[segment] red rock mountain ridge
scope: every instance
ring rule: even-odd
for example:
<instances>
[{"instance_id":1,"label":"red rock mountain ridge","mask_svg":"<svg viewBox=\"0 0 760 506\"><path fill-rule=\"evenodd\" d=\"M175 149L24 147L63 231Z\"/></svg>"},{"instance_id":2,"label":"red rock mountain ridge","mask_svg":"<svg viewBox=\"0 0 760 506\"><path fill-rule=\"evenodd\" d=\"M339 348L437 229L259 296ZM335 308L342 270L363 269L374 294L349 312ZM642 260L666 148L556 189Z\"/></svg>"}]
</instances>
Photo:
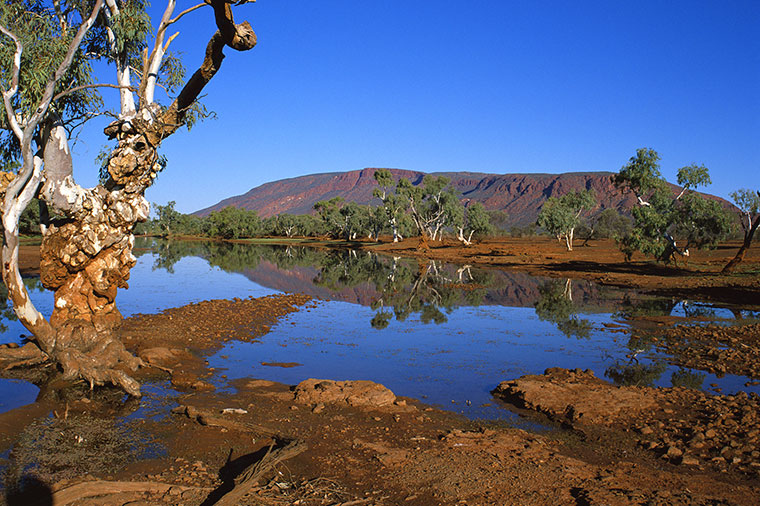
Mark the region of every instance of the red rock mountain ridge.
<instances>
[{"instance_id":1,"label":"red rock mountain ridge","mask_svg":"<svg viewBox=\"0 0 760 506\"><path fill-rule=\"evenodd\" d=\"M442 175L450 178L455 189L460 192L462 201L481 201L488 210L504 210L508 215L511 223L524 225L535 221L543 203L550 197L563 195L574 190L594 189L599 205L595 212L608 208L629 209L635 204L635 198L631 192L623 193L615 187L611 180L612 172L580 172L557 174L492 174L465 172L434 172L434 176ZM301 214L312 213L315 202L339 196L348 201L354 201L360 204L379 204L379 199L373 198L372 192L377 186L374 176L375 167L354 171L314 174L270 182L252 189L245 194L228 198L214 205L193 213L200 216L231 206L257 211L262 218L282 213ZM422 172L398 169L389 169L396 181L404 176L415 184L420 183L426 174Z\"/></svg>"}]
</instances>

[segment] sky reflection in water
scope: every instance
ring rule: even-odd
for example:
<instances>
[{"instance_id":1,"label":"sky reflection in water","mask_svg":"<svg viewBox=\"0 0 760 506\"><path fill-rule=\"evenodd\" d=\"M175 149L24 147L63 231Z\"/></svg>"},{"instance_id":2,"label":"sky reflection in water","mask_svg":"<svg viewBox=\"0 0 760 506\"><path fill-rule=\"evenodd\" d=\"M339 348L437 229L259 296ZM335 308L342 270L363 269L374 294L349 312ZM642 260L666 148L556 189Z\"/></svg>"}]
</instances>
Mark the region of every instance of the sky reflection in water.
<instances>
[{"instance_id":1,"label":"sky reflection in water","mask_svg":"<svg viewBox=\"0 0 760 506\"><path fill-rule=\"evenodd\" d=\"M230 342L209 361L218 371L214 381L223 389L226 379L253 377L295 384L309 377L332 379L367 379L382 383L399 395L414 397L475 418L513 418L510 412L498 406L489 393L500 381L543 372L548 367L593 369L597 376L624 383L637 382L659 386L686 383L708 389L714 383L725 392L759 390L745 387L746 378L727 376L719 379L712 375L666 365L662 354L645 342L617 330L628 327L622 313L687 315L691 306L680 301L642 299L636 294L602 288L583 281L537 279L524 274L465 269L433 263L421 268L413 261L344 252L325 253L310 249L198 243L166 243L150 240L137 242L138 265L132 270L130 289L119 291L118 305L123 314L150 313L206 299L259 296L286 291L300 291L323 299L315 307L288 315L257 343ZM4 411L32 401L37 387L5 379L0 385L0 410ZM6 321L2 342L17 341L25 331L18 322ZM32 299L46 315L52 307L52 294L33 290ZM734 318L730 311L699 304L699 313L717 318ZM299 363L297 367L266 366L261 363Z\"/></svg>"}]
</instances>

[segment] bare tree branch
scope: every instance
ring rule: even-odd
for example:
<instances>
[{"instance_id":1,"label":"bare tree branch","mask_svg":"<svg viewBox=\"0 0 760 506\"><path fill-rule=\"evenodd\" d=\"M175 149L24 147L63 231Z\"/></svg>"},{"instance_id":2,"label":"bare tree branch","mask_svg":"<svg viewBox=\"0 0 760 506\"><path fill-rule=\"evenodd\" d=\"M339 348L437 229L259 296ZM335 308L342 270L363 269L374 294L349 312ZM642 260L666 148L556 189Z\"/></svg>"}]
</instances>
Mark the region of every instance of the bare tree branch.
<instances>
[{"instance_id":1,"label":"bare tree branch","mask_svg":"<svg viewBox=\"0 0 760 506\"><path fill-rule=\"evenodd\" d=\"M165 52L164 45L164 39L171 17L176 6L176 0L168 0L167 5L156 33L154 46L146 63L143 77L140 88L139 95L141 107L153 103L154 92L157 79L157 74L159 69Z\"/></svg>"},{"instance_id":2,"label":"bare tree branch","mask_svg":"<svg viewBox=\"0 0 760 506\"><path fill-rule=\"evenodd\" d=\"M116 62L117 78L117 83L123 87L120 91L120 97L121 115L127 115L134 113L135 109L135 104L131 89L130 69L123 55L118 55L116 51L116 37L110 25L112 21L120 12L115 0L105 0L107 8L104 10L109 26L106 27L110 50Z\"/></svg>"},{"instance_id":3,"label":"bare tree branch","mask_svg":"<svg viewBox=\"0 0 760 506\"><path fill-rule=\"evenodd\" d=\"M218 71L224 58L223 49L228 46L239 51L251 50L257 43L256 35L248 22L235 25L230 5L223 0L209 0L215 12L215 18L218 29L207 45L203 63L200 67L190 78L169 108L162 114L160 122L152 129L145 133L147 140L155 146L178 129L184 123L184 119L188 109L197 98L205 86Z\"/></svg>"},{"instance_id":4,"label":"bare tree branch","mask_svg":"<svg viewBox=\"0 0 760 506\"><path fill-rule=\"evenodd\" d=\"M210 4L210 0L206 0L204 3L200 3L181 12L175 17L168 21L167 25L172 24L180 20L184 16L200 8Z\"/></svg>"},{"instance_id":5,"label":"bare tree branch","mask_svg":"<svg viewBox=\"0 0 760 506\"><path fill-rule=\"evenodd\" d=\"M84 89L103 88L126 89L133 91L137 91L137 88L130 86L126 86L118 85L107 83L95 83L93 84L83 85L77 86L61 92L54 96L52 100L53 102L67 95L80 91Z\"/></svg>"}]
</instances>

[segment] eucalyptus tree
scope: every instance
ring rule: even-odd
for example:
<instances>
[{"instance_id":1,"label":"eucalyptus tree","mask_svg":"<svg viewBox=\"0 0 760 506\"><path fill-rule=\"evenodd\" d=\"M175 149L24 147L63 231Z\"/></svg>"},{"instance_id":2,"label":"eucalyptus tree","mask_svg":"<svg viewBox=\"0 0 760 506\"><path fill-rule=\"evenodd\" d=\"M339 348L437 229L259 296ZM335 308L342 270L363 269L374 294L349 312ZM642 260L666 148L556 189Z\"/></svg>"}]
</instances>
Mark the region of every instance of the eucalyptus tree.
<instances>
[{"instance_id":1,"label":"eucalyptus tree","mask_svg":"<svg viewBox=\"0 0 760 506\"><path fill-rule=\"evenodd\" d=\"M359 206L355 201L348 201L338 211L343 219L341 226L342 235L346 241L355 240L357 236L362 230L367 230L363 227L366 225L365 212L364 206Z\"/></svg>"},{"instance_id":2,"label":"eucalyptus tree","mask_svg":"<svg viewBox=\"0 0 760 506\"><path fill-rule=\"evenodd\" d=\"M172 233L176 233L176 226L180 219L181 213L175 210L176 201L170 201L165 205L152 204L156 214L155 221L162 235L167 236L171 235Z\"/></svg>"},{"instance_id":3,"label":"eucalyptus tree","mask_svg":"<svg viewBox=\"0 0 760 506\"><path fill-rule=\"evenodd\" d=\"M177 1L168 0L154 33L144 0L16 0L0 4L0 81L5 114L0 126L0 145L3 149L2 220L4 228L2 276L19 320L31 331L33 342L15 355L27 362L50 360L58 365L67 379L81 378L93 385L114 383L133 395L140 395L139 385L128 373L143 364L125 349L117 331L122 318L114 303L118 288L126 288L130 270L136 262L132 252L134 224L147 220L150 207L143 194L166 164L157 151L162 141L192 121L197 97L221 67L225 46L242 52L256 46L256 36L248 22L234 23L232 5L247 1L204 0L177 13ZM103 131L115 144L104 160L101 185L85 189L74 181L70 137L80 123L104 112L104 102L98 91L105 87L117 88L119 100L113 121ZM43 203L40 219L43 236L41 248L41 281L46 288L55 291L54 311L48 321L32 304L18 269L18 218L35 196ZM177 34L168 32L185 16L203 10L212 11L217 29L208 42L202 64L182 87L179 61L168 49ZM116 82L98 82L92 67L98 61L113 68ZM164 88L173 98L168 105L159 104L156 89Z\"/></svg>"},{"instance_id":4,"label":"eucalyptus tree","mask_svg":"<svg viewBox=\"0 0 760 506\"><path fill-rule=\"evenodd\" d=\"M600 212L590 226L588 238L620 238L630 233L632 222L630 218L622 214L617 209L609 208Z\"/></svg>"},{"instance_id":5,"label":"eucalyptus tree","mask_svg":"<svg viewBox=\"0 0 760 506\"><path fill-rule=\"evenodd\" d=\"M404 199L419 235L426 239L440 239L446 226L450 224L450 218L453 206L462 206L450 184L450 179L443 176L436 177L428 174L423 177L422 185L414 185L406 178L399 179L395 193Z\"/></svg>"},{"instance_id":6,"label":"eucalyptus tree","mask_svg":"<svg viewBox=\"0 0 760 506\"><path fill-rule=\"evenodd\" d=\"M291 214L285 213L276 216L276 220L275 231L277 235L283 235L289 238L296 234L298 231L296 218Z\"/></svg>"},{"instance_id":7,"label":"eucalyptus tree","mask_svg":"<svg viewBox=\"0 0 760 506\"><path fill-rule=\"evenodd\" d=\"M729 273L742 261L747 250L751 245L754 235L760 224L760 191L755 191L747 189L740 189L730 194L734 202L739 209L740 213L740 221L744 234L743 242L739 250L735 256L722 270L723 273Z\"/></svg>"},{"instance_id":8,"label":"eucalyptus tree","mask_svg":"<svg viewBox=\"0 0 760 506\"><path fill-rule=\"evenodd\" d=\"M362 229L367 231L367 235L370 240L378 241L380 235L386 227L388 223L384 206L375 206L369 205L362 207Z\"/></svg>"},{"instance_id":9,"label":"eucalyptus tree","mask_svg":"<svg viewBox=\"0 0 760 506\"><path fill-rule=\"evenodd\" d=\"M544 204L538 216L537 224L559 239L564 238L568 252L573 250L573 240L575 229L580 225L580 217L583 211L592 209L597 203L593 192L589 190L571 192L560 197L550 197Z\"/></svg>"},{"instance_id":10,"label":"eucalyptus tree","mask_svg":"<svg viewBox=\"0 0 760 506\"><path fill-rule=\"evenodd\" d=\"M639 205L632 209L633 229L619 241L621 249L629 260L636 250L668 263L676 254L688 256L690 247L702 248L713 247L730 233L731 222L725 210L716 201L707 199L694 191L697 187L710 184L709 170L704 166L692 165L680 168L677 176L681 191L676 195L661 175L658 162L660 158L657 152L648 148L639 148L636 154L612 179L619 188L633 192ZM676 237L685 241L682 247L677 246Z\"/></svg>"},{"instance_id":11,"label":"eucalyptus tree","mask_svg":"<svg viewBox=\"0 0 760 506\"><path fill-rule=\"evenodd\" d=\"M490 218L482 203L474 202L467 206L459 205L454 205L450 206L450 215L451 225L455 228L457 239L465 245L468 246L472 244L472 238L474 234L485 235L492 232L493 228L490 222Z\"/></svg>"},{"instance_id":12,"label":"eucalyptus tree","mask_svg":"<svg viewBox=\"0 0 760 506\"><path fill-rule=\"evenodd\" d=\"M392 175L388 169L380 169L374 172L374 177L380 187L373 190L373 195L381 200L387 221L391 228L394 242L404 239L399 230L401 221L405 213L406 205L406 201L398 195L392 191L393 185L393 180Z\"/></svg>"},{"instance_id":13,"label":"eucalyptus tree","mask_svg":"<svg viewBox=\"0 0 760 506\"><path fill-rule=\"evenodd\" d=\"M261 235L263 228L262 222L255 211L234 207L236 206L228 206L219 211L213 211L206 217L204 222L206 234L211 237L226 239L235 239L252 238Z\"/></svg>"},{"instance_id":14,"label":"eucalyptus tree","mask_svg":"<svg viewBox=\"0 0 760 506\"><path fill-rule=\"evenodd\" d=\"M317 214L321 221L326 234L334 238L341 237L344 231L345 216L340 211L344 203L344 198L337 196L328 200L319 201L314 204L314 208L317 212Z\"/></svg>"}]
</instances>

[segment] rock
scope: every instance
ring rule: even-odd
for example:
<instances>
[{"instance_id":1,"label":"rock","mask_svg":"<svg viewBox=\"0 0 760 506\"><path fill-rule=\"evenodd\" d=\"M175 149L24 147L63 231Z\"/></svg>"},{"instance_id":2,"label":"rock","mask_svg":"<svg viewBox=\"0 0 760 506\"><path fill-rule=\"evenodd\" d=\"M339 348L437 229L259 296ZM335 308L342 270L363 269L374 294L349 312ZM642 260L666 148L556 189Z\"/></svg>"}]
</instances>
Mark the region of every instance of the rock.
<instances>
[{"instance_id":1,"label":"rock","mask_svg":"<svg viewBox=\"0 0 760 506\"><path fill-rule=\"evenodd\" d=\"M308 379L295 386L295 400L300 403L311 404L345 403L355 407L382 407L392 405L396 399L395 395L383 385L369 381L360 380L356 381L339 381L312 379Z\"/></svg>"},{"instance_id":2,"label":"rock","mask_svg":"<svg viewBox=\"0 0 760 506\"><path fill-rule=\"evenodd\" d=\"M688 455L684 455L680 462L682 465L697 466L699 465L699 461L696 457Z\"/></svg>"},{"instance_id":3,"label":"rock","mask_svg":"<svg viewBox=\"0 0 760 506\"><path fill-rule=\"evenodd\" d=\"M245 387L252 389L263 388L273 387L277 385L277 383L272 381L257 379L253 379L255 380L250 380L245 383Z\"/></svg>"},{"instance_id":4,"label":"rock","mask_svg":"<svg viewBox=\"0 0 760 506\"><path fill-rule=\"evenodd\" d=\"M528 375L513 381L508 381L500 383L492 394L520 407L540 411L554 418L567 419L574 422L610 424L620 419L629 419L643 412L655 410L659 404L651 394L652 389L633 387L617 387L596 377L592 371L569 370L558 368L550 368L542 375Z\"/></svg>"}]
</instances>

